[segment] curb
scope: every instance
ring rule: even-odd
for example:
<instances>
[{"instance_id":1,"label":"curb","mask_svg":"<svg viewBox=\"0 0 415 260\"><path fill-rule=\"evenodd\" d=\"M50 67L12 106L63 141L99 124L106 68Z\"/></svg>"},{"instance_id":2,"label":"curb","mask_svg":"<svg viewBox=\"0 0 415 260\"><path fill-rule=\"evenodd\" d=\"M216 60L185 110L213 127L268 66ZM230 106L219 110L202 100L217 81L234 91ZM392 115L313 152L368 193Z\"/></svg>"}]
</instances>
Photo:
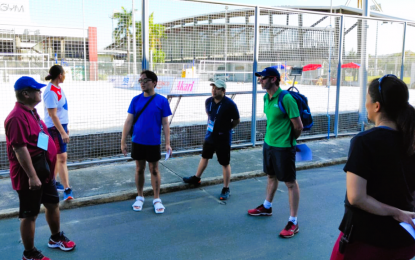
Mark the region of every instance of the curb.
<instances>
[{"instance_id":1,"label":"curb","mask_svg":"<svg viewBox=\"0 0 415 260\"><path fill-rule=\"evenodd\" d=\"M137 193L136 189L122 191L113 193L91 196L69 201L60 201L59 206L60 210L70 209L88 206L122 201L135 199ZM309 163L295 167L297 171L309 169L325 167L346 163L348 157L342 157L336 159ZM160 194L162 194L195 188L194 186L180 182L174 183L161 185L160 190ZM235 174L231 175L231 181L236 181L265 176L267 175L261 170ZM18 217L19 208L10 208L12 209L0 210L0 219ZM209 186L219 184L223 182L223 177L219 176L218 177L204 178L202 183L197 187ZM153 196L153 189L150 187L144 189L144 196ZM44 213L45 210L43 204L39 213Z\"/></svg>"}]
</instances>

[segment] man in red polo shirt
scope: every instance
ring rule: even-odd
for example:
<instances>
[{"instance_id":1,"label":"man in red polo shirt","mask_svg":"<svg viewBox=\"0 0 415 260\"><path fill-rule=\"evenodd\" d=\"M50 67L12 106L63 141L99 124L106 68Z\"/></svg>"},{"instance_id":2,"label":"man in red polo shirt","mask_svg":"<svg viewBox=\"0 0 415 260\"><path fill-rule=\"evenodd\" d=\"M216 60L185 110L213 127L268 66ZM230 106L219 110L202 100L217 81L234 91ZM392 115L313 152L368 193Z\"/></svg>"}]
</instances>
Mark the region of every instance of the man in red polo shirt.
<instances>
[{"instance_id":1,"label":"man in red polo shirt","mask_svg":"<svg viewBox=\"0 0 415 260\"><path fill-rule=\"evenodd\" d=\"M35 106L41 102L41 89L47 85L36 82L32 77L21 77L16 82L14 86L17 100L15 106L6 119L4 124L6 133L7 153L10 164L10 173L13 189L17 191L19 198L19 217L21 220L20 228L24 249L22 260L49 260L50 258L44 257L34 246L35 222L42 203L45 207L45 215L51 231L51 236L48 243L48 247L53 248L59 248L64 251L69 251L75 248L75 243L69 240L60 229L60 222L59 199L55 183L54 174L54 170L56 162L56 149L52 139L49 135L46 126L37 113Z\"/></svg>"}]
</instances>

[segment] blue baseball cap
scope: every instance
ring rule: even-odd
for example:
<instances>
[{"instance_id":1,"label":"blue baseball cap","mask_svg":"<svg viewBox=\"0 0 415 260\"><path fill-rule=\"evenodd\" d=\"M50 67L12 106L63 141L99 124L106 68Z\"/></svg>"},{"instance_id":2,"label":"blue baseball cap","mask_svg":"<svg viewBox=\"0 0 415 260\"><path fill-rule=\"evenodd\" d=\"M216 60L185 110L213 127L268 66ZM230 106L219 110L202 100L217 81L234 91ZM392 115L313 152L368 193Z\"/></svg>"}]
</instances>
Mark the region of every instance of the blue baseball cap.
<instances>
[{"instance_id":1,"label":"blue baseball cap","mask_svg":"<svg viewBox=\"0 0 415 260\"><path fill-rule=\"evenodd\" d=\"M260 77L277 77L278 81L280 79L280 75L277 69L273 67L267 67L261 72L257 72L256 71L255 76Z\"/></svg>"},{"instance_id":2,"label":"blue baseball cap","mask_svg":"<svg viewBox=\"0 0 415 260\"><path fill-rule=\"evenodd\" d=\"M22 76L16 81L14 87L15 91L18 91L27 88L40 89L46 86L46 84L39 83L34 79L31 77L26 76Z\"/></svg>"}]
</instances>

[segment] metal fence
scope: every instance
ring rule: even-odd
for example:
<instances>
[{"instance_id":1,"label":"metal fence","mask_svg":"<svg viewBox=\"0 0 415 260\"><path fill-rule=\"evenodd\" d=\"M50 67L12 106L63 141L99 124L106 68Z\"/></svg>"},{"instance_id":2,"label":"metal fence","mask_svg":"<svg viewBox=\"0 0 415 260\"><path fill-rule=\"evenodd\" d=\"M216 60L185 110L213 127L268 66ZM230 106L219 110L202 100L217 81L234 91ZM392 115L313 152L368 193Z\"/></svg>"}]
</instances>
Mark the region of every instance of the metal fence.
<instances>
[{"instance_id":1,"label":"metal fence","mask_svg":"<svg viewBox=\"0 0 415 260\"><path fill-rule=\"evenodd\" d=\"M307 98L316 123L311 131L303 133L302 138L328 137L360 131L365 123L364 99L365 83L386 73L397 74L411 87L411 104L415 104L415 49L415 24L398 20L367 18L357 16L270 7L260 7L242 4L224 4L206 1L140 0L61 0L52 7L66 12L50 12L49 1L5 0L8 9L1 8L0 29L0 120L4 120L14 104L13 84L18 77L27 74L42 82L52 64L62 64L66 72L66 80L62 86L68 98L71 140L68 149L69 162L73 165L124 159L120 154L120 137L129 102L142 91L137 83L137 75L143 69L153 70L159 75L158 92L168 98L174 115L170 117L172 149L177 152L200 151L206 126L205 100L210 94L210 82L219 78L227 81L227 93L237 104L242 121L233 134L233 146L255 145L264 139L266 119L263 110L263 92L252 73L269 66L276 66L282 74L281 86L285 89L294 84ZM8 170L4 128L3 123L0 127L0 170ZM302 77L290 76L291 67L304 67ZM43 104L39 104L37 108L42 118L44 114Z\"/></svg>"}]
</instances>

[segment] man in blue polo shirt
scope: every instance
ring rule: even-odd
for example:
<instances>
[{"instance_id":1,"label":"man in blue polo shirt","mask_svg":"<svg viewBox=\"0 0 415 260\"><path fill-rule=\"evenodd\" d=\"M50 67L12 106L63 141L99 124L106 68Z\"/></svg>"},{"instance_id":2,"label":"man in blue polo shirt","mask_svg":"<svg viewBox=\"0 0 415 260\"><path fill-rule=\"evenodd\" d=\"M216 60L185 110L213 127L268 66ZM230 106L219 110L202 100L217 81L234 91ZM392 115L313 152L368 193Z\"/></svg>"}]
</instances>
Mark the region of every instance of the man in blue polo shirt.
<instances>
[{"instance_id":1,"label":"man in blue polo shirt","mask_svg":"<svg viewBox=\"0 0 415 260\"><path fill-rule=\"evenodd\" d=\"M131 156L136 162L136 168L135 179L138 195L132 207L134 211L141 211L144 201L143 190L145 179L144 173L147 160L151 176L151 182L154 193L154 198L153 203L156 214L164 213L165 208L162 203L160 197L160 190L161 180L158 162L161 158L161 137L162 125L165 138L166 152L171 154L172 150L170 146L170 132L168 116L172 115L167 99L164 97L155 93L155 89L158 79L156 73L146 70L141 72L139 82L143 91L143 93L133 98L128 110L128 115L124 125L121 142L121 148L122 152L126 157L127 151L126 138L133 124L135 116L141 113L134 125L132 137L132 147Z\"/></svg>"},{"instance_id":2,"label":"man in blue polo shirt","mask_svg":"<svg viewBox=\"0 0 415 260\"><path fill-rule=\"evenodd\" d=\"M230 153L232 128L236 127L240 121L238 109L233 100L225 96L226 90L226 83L221 80L216 80L215 82L210 84L212 87L212 97L208 98L205 103L205 107L208 118L208 124L203 147L202 156L196 174L190 177L184 177L183 182L196 185L200 184L201 177L208 164L208 160L213 158L213 154L216 152L219 163L222 164L224 185L221 193L219 199L224 200L228 199L230 195L230 191L229 186L231 173L230 160Z\"/></svg>"}]
</instances>

